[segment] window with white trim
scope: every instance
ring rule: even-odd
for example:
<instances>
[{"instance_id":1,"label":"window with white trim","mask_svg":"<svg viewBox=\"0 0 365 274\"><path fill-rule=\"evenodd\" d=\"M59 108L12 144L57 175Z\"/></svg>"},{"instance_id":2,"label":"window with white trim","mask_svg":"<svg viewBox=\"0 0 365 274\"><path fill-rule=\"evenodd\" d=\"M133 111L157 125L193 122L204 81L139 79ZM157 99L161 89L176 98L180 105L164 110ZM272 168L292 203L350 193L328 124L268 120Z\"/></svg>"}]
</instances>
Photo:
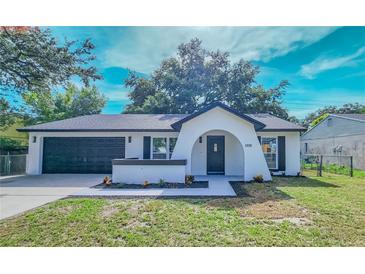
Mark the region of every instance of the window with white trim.
<instances>
[{"instance_id":1,"label":"window with white trim","mask_svg":"<svg viewBox=\"0 0 365 274\"><path fill-rule=\"evenodd\" d=\"M269 169L277 169L277 162L278 158L277 151L278 153L277 146L277 138L275 137L261 137L261 144L264 154L266 160L268 165Z\"/></svg>"},{"instance_id":2,"label":"window with white trim","mask_svg":"<svg viewBox=\"0 0 365 274\"><path fill-rule=\"evenodd\" d=\"M177 141L176 137L167 138L163 137L153 137L152 139L151 137L152 146L151 144L152 155L152 159L171 159L171 157Z\"/></svg>"},{"instance_id":3,"label":"window with white trim","mask_svg":"<svg viewBox=\"0 0 365 274\"><path fill-rule=\"evenodd\" d=\"M152 138L152 159L167 159L167 138L163 138L157 137L159 138Z\"/></svg>"}]
</instances>

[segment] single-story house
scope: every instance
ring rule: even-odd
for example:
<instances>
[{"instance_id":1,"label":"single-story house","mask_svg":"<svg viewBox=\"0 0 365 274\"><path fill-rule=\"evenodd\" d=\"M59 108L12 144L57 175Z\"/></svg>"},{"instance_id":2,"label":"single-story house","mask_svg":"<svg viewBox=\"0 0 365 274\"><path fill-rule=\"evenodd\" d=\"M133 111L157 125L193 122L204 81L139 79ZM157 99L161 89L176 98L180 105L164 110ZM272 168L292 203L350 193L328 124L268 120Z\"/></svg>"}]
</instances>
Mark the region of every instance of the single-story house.
<instances>
[{"instance_id":1,"label":"single-story house","mask_svg":"<svg viewBox=\"0 0 365 274\"><path fill-rule=\"evenodd\" d=\"M303 155L308 154L332 155L343 156L353 156L353 164L354 168L365 170L365 114L330 114L314 127L301 136L301 152ZM342 161L347 161L343 157ZM348 159L346 165L349 165ZM333 157L332 161L336 159Z\"/></svg>"},{"instance_id":2,"label":"single-story house","mask_svg":"<svg viewBox=\"0 0 365 274\"><path fill-rule=\"evenodd\" d=\"M29 152L27 160L27 173L33 175L45 173L99 173L112 174L113 181L136 183L143 183L145 179L151 182L161 179L172 182L184 182L186 175L223 175L242 176L245 181L250 181L255 175L262 175L265 180L271 180L271 174L295 176L300 172L300 133L305 128L268 114L243 114L221 103L215 103L194 114L125 114L111 115L101 114L84 116L25 127L17 130L29 133Z\"/></svg>"}]
</instances>

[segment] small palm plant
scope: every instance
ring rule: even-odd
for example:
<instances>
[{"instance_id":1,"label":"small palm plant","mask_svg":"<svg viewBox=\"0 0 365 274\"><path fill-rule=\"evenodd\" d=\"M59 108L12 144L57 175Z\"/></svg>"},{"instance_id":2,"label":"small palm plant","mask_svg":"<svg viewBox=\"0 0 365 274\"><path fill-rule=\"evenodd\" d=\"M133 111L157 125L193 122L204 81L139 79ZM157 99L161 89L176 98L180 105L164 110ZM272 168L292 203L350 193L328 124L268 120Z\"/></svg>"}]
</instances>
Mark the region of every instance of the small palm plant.
<instances>
[{"instance_id":1,"label":"small palm plant","mask_svg":"<svg viewBox=\"0 0 365 274\"><path fill-rule=\"evenodd\" d=\"M105 186L110 186L112 183L112 181L109 176L105 176L103 180L103 184L107 185Z\"/></svg>"}]
</instances>

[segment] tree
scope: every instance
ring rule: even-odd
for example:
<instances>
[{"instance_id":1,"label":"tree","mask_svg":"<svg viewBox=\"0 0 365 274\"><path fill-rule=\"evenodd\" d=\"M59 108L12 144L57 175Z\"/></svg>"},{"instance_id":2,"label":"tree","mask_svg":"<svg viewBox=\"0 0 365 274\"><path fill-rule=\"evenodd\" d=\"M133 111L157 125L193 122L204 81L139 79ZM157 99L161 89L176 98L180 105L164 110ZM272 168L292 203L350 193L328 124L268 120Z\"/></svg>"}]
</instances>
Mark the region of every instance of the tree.
<instances>
[{"instance_id":1,"label":"tree","mask_svg":"<svg viewBox=\"0 0 365 274\"><path fill-rule=\"evenodd\" d=\"M59 45L49 29L42 29L35 27L0 27L0 88L4 90L20 92L27 91L41 91L50 89L55 86L60 85L65 86L73 76L79 76L86 86L93 80L101 79L101 75L98 75L95 67L87 64L96 58L92 53L94 46L89 39L82 42L81 45L77 45L77 41L66 41L63 45Z\"/></svg>"},{"instance_id":2,"label":"tree","mask_svg":"<svg viewBox=\"0 0 365 274\"><path fill-rule=\"evenodd\" d=\"M23 94L23 98L27 106L27 114L25 120L27 124L46 122L74 117L84 115L99 114L106 103L106 99L98 90L95 86L78 88L75 85L69 84L64 92L51 92L50 90L42 92L31 91Z\"/></svg>"},{"instance_id":3,"label":"tree","mask_svg":"<svg viewBox=\"0 0 365 274\"><path fill-rule=\"evenodd\" d=\"M85 86L89 86L90 82L101 78L95 67L88 64L96 58L92 53L94 46L89 39L79 43L76 41L67 41L63 44L58 44L56 40L52 35L49 29L34 27L0 27L0 89L1 101L0 128L10 125L14 120L9 120L10 116L6 114L4 108L10 108L9 101L13 102L17 95L27 92L43 92L48 93L53 87L60 86L65 87L74 76L80 77ZM12 113L16 112L15 106L12 106ZM45 93L45 97L50 96Z\"/></svg>"},{"instance_id":4,"label":"tree","mask_svg":"<svg viewBox=\"0 0 365 274\"><path fill-rule=\"evenodd\" d=\"M125 108L125 113L191 113L201 109L213 102L220 101L244 113L267 112L286 119L290 118L287 112L281 105L281 100L288 85L288 81L282 81L277 87L266 90L263 86L256 83L255 79L259 72L259 68L251 63L243 60L232 63L227 52L215 51L210 51L203 48L199 39L195 38L189 42L178 47L177 55L163 60L159 68L153 72L150 78L142 78L131 72L124 84L131 89L129 97L132 102Z\"/></svg>"},{"instance_id":5,"label":"tree","mask_svg":"<svg viewBox=\"0 0 365 274\"><path fill-rule=\"evenodd\" d=\"M0 137L0 154L4 154L9 152L7 151L13 151L20 148L24 148L24 146L21 141L12 138L1 136Z\"/></svg>"},{"instance_id":6,"label":"tree","mask_svg":"<svg viewBox=\"0 0 365 274\"><path fill-rule=\"evenodd\" d=\"M5 130L16 121L16 115L7 100L4 99L6 98L0 98L0 129L1 131Z\"/></svg>"},{"instance_id":7,"label":"tree","mask_svg":"<svg viewBox=\"0 0 365 274\"><path fill-rule=\"evenodd\" d=\"M341 107L331 106L327 106L323 108L321 108L307 115L302 122L303 126L305 126L310 128L315 126L316 125L324 119L330 114L365 114L365 105L364 105L357 103L349 103L345 104Z\"/></svg>"}]
</instances>

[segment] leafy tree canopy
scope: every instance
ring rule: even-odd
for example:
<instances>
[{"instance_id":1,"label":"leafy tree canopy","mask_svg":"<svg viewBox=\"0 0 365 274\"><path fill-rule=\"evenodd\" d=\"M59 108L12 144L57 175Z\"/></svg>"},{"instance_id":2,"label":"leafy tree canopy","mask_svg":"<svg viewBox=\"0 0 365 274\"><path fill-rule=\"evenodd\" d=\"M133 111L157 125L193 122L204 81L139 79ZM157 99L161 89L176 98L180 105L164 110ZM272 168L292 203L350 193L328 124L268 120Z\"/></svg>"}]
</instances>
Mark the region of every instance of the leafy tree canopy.
<instances>
[{"instance_id":1,"label":"leafy tree canopy","mask_svg":"<svg viewBox=\"0 0 365 274\"><path fill-rule=\"evenodd\" d=\"M0 98L0 129L1 131L5 130L16 121L16 116L8 101L4 98Z\"/></svg>"},{"instance_id":2,"label":"leafy tree canopy","mask_svg":"<svg viewBox=\"0 0 365 274\"><path fill-rule=\"evenodd\" d=\"M12 151L16 149L22 148L23 147L24 149L24 145L22 145L21 141L12 138L0 136L0 154L3 154L7 152L8 151Z\"/></svg>"},{"instance_id":3,"label":"leafy tree canopy","mask_svg":"<svg viewBox=\"0 0 365 274\"><path fill-rule=\"evenodd\" d=\"M285 80L279 83L277 87L266 89L261 85L257 84L255 80L260 68L242 59L235 63L231 61L227 52L211 51L203 48L199 39L195 38L189 42L178 47L177 55L163 60L159 68L153 72L149 79L137 76L133 71L125 81L126 86L131 88L130 98L132 102L125 108L125 113L191 113L201 109L213 102L220 101L244 113L256 113L263 112L270 113L285 119L289 119L288 113L281 105L283 95L288 84Z\"/></svg>"},{"instance_id":4,"label":"leafy tree canopy","mask_svg":"<svg viewBox=\"0 0 365 274\"><path fill-rule=\"evenodd\" d=\"M347 103L349 104L345 104L341 107L331 106L327 106L323 108L321 108L312 113L308 114L302 122L303 125L310 128L315 126L316 125L324 119L330 114L365 114L365 105L364 105L357 103Z\"/></svg>"},{"instance_id":5,"label":"leafy tree canopy","mask_svg":"<svg viewBox=\"0 0 365 274\"><path fill-rule=\"evenodd\" d=\"M27 106L27 114L24 121L28 124L47 122L84 115L99 114L106 103L106 98L98 90L95 86L78 88L74 84L69 84L64 92L52 92L48 90L47 92L41 92L31 91L23 93L23 98Z\"/></svg>"},{"instance_id":6,"label":"leafy tree canopy","mask_svg":"<svg viewBox=\"0 0 365 274\"><path fill-rule=\"evenodd\" d=\"M94 46L89 39L79 43L76 41L67 41L62 45L58 43L51 33L49 29L42 29L35 27L0 27L0 116L0 129L4 129L10 125L15 121L16 112L20 111L20 103L10 107L9 100L15 102L17 99L16 95L27 93L29 98L29 93L46 93L38 96L45 99L50 96L50 90L57 86L67 86L72 77L76 76L80 78L85 85L89 86L90 82L101 78L95 67L89 64L96 58L92 53Z\"/></svg>"},{"instance_id":7,"label":"leafy tree canopy","mask_svg":"<svg viewBox=\"0 0 365 274\"><path fill-rule=\"evenodd\" d=\"M67 41L62 45L58 44L56 40L51 34L50 29L42 29L35 27L0 27L0 88L3 90L13 91L21 93L24 91L41 91L50 89L54 86L60 85L65 86L73 76L77 76L81 78L85 85L89 84L91 80L101 79L101 76L97 74L96 68L88 64L96 58L91 52L95 48L89 39L84 41L79 45L74 41Z\"/></svg>"}]
</instances>

